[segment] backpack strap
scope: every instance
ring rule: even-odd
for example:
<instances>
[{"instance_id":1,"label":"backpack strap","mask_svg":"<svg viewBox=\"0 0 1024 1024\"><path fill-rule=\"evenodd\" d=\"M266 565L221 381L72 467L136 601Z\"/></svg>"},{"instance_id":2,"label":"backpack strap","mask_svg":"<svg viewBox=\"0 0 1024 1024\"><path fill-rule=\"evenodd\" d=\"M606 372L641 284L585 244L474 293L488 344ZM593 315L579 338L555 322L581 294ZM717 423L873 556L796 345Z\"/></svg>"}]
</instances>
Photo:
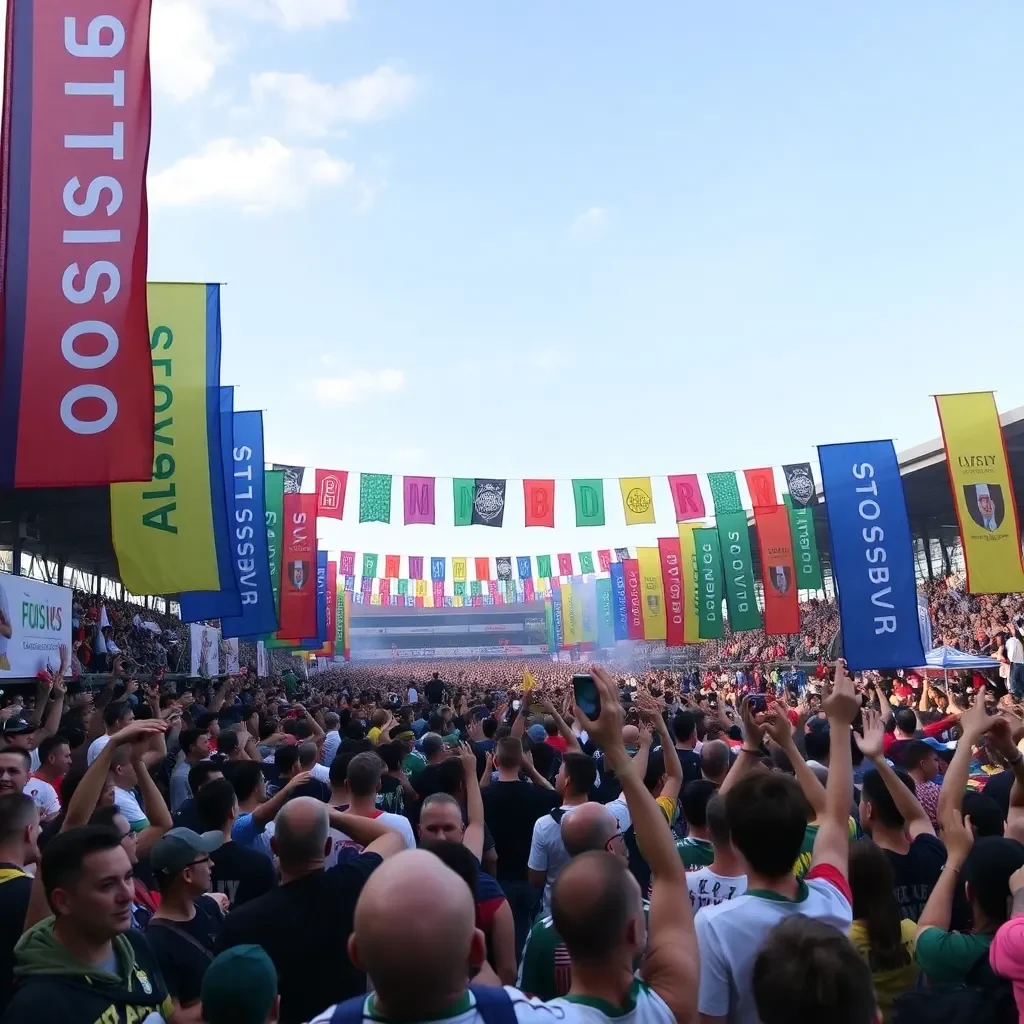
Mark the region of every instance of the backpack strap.
<instances>
[{"instance_id":1,"label":"backpack strap","mask_svg":"<svg viewBox=\"0 0 1024 1024\"><path fill-rule=\"evenodd\" d=\"M517 1024L517 1019L512 999L504 988L477 986L472 985L468 987L476 999L476 1007L485 1024Z\"/></svg>"},{"instance_id":2,"label":"backpack strap","mask_svg":"<svg viewBox=\"0 0 1024 1024\"><path fill-rule=\"evenodd\" d=\"M330 1024L361 1024L364 1018L363 1011L366 998L366 994L359 996L353 997L335 1005Z\"/></svg>"}]
</instances>

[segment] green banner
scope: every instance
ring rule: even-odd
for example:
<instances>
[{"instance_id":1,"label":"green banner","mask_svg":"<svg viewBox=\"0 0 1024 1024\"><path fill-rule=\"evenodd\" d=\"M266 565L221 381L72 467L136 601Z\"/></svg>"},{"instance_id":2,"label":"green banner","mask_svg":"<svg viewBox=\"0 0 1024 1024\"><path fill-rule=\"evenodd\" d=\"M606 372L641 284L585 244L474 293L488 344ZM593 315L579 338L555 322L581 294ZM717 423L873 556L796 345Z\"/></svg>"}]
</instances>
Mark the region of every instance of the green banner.
<instances>
[{"instance_id":1,"label":"green banner","mask_svg":"<svg viewBox=\"0 0 1024 1024\"><path fill-rule=\"evenodd\" d=\"M341 657L344 653L345 643L345 619L344 610L345 592L343 587L338 587L336 595L336 603L334 623L335 623L335 635L334 639L335 647L335 654Z\"/></svg>"},{"instance_id":2,"label":"green banner","mask_svg":"<svg viewBox=\"0 0 1024 1024\"><path fill-rule=\"evenodd\" d=\"M456 596L466 597L466 585L465 581L453 581L453 594Z\"/></svg>"},{"instance_id":3,"label":"green banner","mask_svg":"<svg viewBox=\"0 0 1024 1024\"><path fill-rule=\"evenodd\" d=\"M724 568L726 594L730 624L733 632L758 629L762 627L762 619L756 603L752 562L746 511L742 511L722 514L716 513L716 518Z\"/></svg>"},{"instance_id":4,"label":"green banner","mask_svg":"<svg viewBox=\"0 0 1024 1024\"><path fill-rule=\"evenodd\" d=\"M545 633L547 644L549 651L556 651L552 605L551 599L546 599L544 603Z\"/></svg>"},{"instance_id":5,"label":"green banner","mask_svg":"<svg viewBox=\"0 0 1024 1024\"><path fill-rule=\"evenodd\" d=\"M391 475L360 473L359 522L375 522L390 523L392 479Z\"/></svg>"},{"instance_id":6,"label":"green banner","mask_svg":"<svg viewBox=\"0 0 1024 1024\"><path fill-rule=\"evenodd\" d=\"M264 478L265 500L265 514L270 572L276 612L279 616L280 604L280 593L283 533L282 534L283 513L284 471L265 471Z\"/></svg>"},{"instance_id":7,"label":"green banner","mask_svg":"<svg viewBox=\"0 0 1024 1024\"><path fill-rule=\"evenodd\" d=\"M579 552L580 571L584 574L595 572L593 557L592 552Z\"/></svg>"},{"instance_id":8,"label":"green banner","mask_svg":"<svg viewBox=\"0 0 1024 1024\"><path fill-rule=\"evenodd\" d=\"M475 495L475 478L454 478L453 483L454 526L467 526L472 524L473 507Z\"/></svg>"},{"instance_id":9,"label":"green banner","mask_svg":"<svg viewBox=\"0 0 1024 1024\"><path fill-rule=\"evenodd\" d=\"M734 513L742 511L742 505L735 472L713 472L708 474L709 483L712 494L716 517L719 513Z\"/></svg>"},{"instance_id":10,"label":"green banner","mask_svg":"<svg viewBox=\"0 0 1024 1024\"><path fill-rule=\"evenodd\" d=\"M572 481L576 513L576 527L599 526L605 526L605 510L603 484L603 479L573 479Z\"/></svg>"},{"instance_id":11,"label":"green banner","mask_svg":"<svg viewBox=\"0 0 1024 1024\"><path fill-rule=\"evenodd\" d=\"M789 513L796 577L796 586L798 590L824 590L823 581L811 507L794 505L791 495L787 492L783 497Z\"/></svg>"},{"instance_id":12,"label":"green banner","mask_svg":"<svg viewBox=\"0 0 1024 1024\"><path fill-rule=\"evenodd\" d=\"M362 576L365 578L376 578L378 561L378 554L364 553L362 564Z\"/></svg>"},{"instance_id":13,"label":"green banner","mask_svg":"<svg viewBox=\"0 0 1024 1024\"><path fill-rule=\"evenodd\" d=\"M408 591L409 581L406 579L399 579L397 582L397 595L404 596L408 595Z\"/></svg>"},{"instance_id":14,"label":"green banner","mask_svg":"<svg viewBox=\"0 0 1024 1024\"><path fill-rule=\"evenodd\" d=\"M550 579L552 575L551 555L537 555L537 574L539 579Z\"/></svg>"},{"instance_id":15,"label":"green banner","mask_svg":"<svg viewBox=\"0 0 1024 1024\"><path fill-rule=\"evenodd\" d=\"M697 578L698 626L700 639L719 639L724 637L723 606L723 585L721 553L718 531L712 528L694 529L694 543L697 566Z\"/></svg>"},{"instance_id":16,"label":"green banner","mask_svg":"<svg viewBox=\"0 0 1024 1024\"><path fill-rule=\"evenodd\" d=\"M470 592L471 596L478 596L482 595L482 588L481 581L475 580L470 582L471 591Z\"/></svg>"}]
</instances>

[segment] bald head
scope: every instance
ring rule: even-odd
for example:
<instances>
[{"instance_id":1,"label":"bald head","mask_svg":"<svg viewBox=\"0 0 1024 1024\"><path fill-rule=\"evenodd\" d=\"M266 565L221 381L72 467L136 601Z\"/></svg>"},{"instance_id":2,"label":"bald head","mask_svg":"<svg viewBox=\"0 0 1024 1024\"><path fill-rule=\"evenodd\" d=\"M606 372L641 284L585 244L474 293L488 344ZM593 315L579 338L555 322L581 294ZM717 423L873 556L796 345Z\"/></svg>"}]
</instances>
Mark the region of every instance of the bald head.
<instances>
[{"instance_id":1,"label":"bald head","mask_svg":"<svg viewBox=\"0 0 1024 1024\"><path fill-rule=\"evenodd\" d=\"M623 744L628 747L634 747L639 746L640 739L640 735L638 727L634 725L625 725L622 730L622 736Z\"/></svg>"},{"instance_id":2,"label":"bald head","mask_svg":"<svg viewBox=\"0 0 1024 1024\"><path fill-rule=\"evenodd\" d=\"M287 871L289 866L299 866L323 861L329 832L327 808L323 802L311 797L298 797L289 801L276 816L273 848L280 860L283 869Z\"/></svg>"},{"instance_id":3,"label":"bald head","mask_svg":"<svg viewBox=\"0 0 1024 1024\"><path fill-rule=\"evenodd\" d=\"M486 954L483 935L475 928L475 900L466 882L435 855L424 850L406 850L388 859L370 875L362 890L355 910L354 931L348 943L351 961L368 974L382 1008L390 1016L408 1016L421 1020L457 1000L466 990L470 967L480 966Z\"/></svg>"},{"instance_id":4,"label":"bald head","mask_svg":"<svg viewBox=\"0 0 1024 1024\"><path fill-rule=\"evenodd\" d=\"M714 782L721 782L727 773L730 765L730 747L724 740L714 740L703 744L700 755L702 772L705 778Z\"/></svg>"},{"instance_id":5,"label":"bald head","mask_svg":"<svg viewBox=\"0 0 1024 1024\"><path fill-rule=\"evenodd\" d=\"M588 851L604 851L607 844L618 831L617 821L613 814L602 804L592 801L578 807L561 819L561 838L567 852L573 857Z\"/></svg>"}]
</instances>

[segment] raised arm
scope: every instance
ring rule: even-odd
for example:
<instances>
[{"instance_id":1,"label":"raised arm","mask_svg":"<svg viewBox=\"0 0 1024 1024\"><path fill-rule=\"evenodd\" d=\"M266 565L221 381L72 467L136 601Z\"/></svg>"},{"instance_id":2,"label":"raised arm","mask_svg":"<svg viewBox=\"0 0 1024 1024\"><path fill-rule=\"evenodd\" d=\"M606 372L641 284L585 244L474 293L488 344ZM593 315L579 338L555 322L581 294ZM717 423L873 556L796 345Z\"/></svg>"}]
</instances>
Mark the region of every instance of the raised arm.
<instances>
[{"instance_id":1,"label":"raised arm","mask_svg":"<svg viewBox=\"0 0 1024 1024\"><path fill-rule=\"evenodd\" d=\"M560 736L566 741L567 747L567 752L582 752L577 737L550 700L545 697L541 702L545 713L553 717L556 723Z\"/></svg>"},{"instance_id":2,"label":"raised arm","mask_svg":"<svg viewBox=\"0 0 1024 1024\"><path fill-rule=\"evenodd\" d=\"M137 853L140 858L147 856L152 847L161 836L172 827L172 817L163 797L151 776L145 761L137 747L133 747L132 758L144 807L150 825L140 833L137 839Z\"/></svg>"},{"instance_id":3,"label":"raised arm","mask_svg":"<svg viewBox=\"0 0 1024 1024\"><path fill-rule=\"evenodd\" d=\"M405 849L405 839L398 831L387 826L378 819L373 819L335 810L329 808L328 813L330 826L345 834L364 847L363 853L373 853L386 858Z\"/></svg>"},{"instance_id":4,"label":"raised arm","mask_svg":"<svg viewBox=\"0 0 1024 1024\"><path fill-rule=\"evenodd\" d=\"M766 713L764 727L770 738L780 747L790 760L797 780L805 797L813 809L816 819L821 817L825 812L827 804L826 790L814 772L807 764L803 754L796 744L794 737L794 730L785 709L776 705Z\"/></svg>"},{"instance_id":5,"label":"raised arm","mask_svg":"<svg viewBox=\"0 0 1024 1024\"><path fill-rule=\"evenodd\" d=\"M997 720L988 715L983 699L979 697L971 707L961 716L960 723L962 733L940 789L937 811L937 816L941 824L955 810L959 813L968 781L973 748Z\"/></svg>"},{"instance_id":6,"label":"raised arm","mask_svg":"<svg viewBox=\"0 0 1024 1024\"><path fill-rule=\"evenodd\" d=\"M279 811L291 796L295 789L312 778L311 772L299 772L271 797L256 807L252 812L253 821L261 830L265 828L266 824L274 819Z\"/></svg>"},{"instance_id":7,"label":"raised arm","mask_svg":"<svg viewBox=\"0 0 1024 1024\"><path fill-rule=\"evenodd\" d=\"M929 929L936 928L947 932L950 928L953 901L960 879L960 871L973 845L974 839L969 817L963 819L958 806L948 807L939 820L943 830L943 840L947 850L947 858L938 880L932 890L917 923L917 937Z\"/></svg>"},{"instance_id":8,"label":"raised arm","mask_svg":"<svg viewBox=\"0 0 1024 1024\"><path fill-rule=\"evenodd\" d=\"M463 767L467 801L467 815L468 823L463 836L463 845L472 852L478 861L482 860L484 841L484 811L479 782L476 773L477 761L476 754L471 744L463 742L460 746L460 759Z\"/></svg>"}]
</instances>

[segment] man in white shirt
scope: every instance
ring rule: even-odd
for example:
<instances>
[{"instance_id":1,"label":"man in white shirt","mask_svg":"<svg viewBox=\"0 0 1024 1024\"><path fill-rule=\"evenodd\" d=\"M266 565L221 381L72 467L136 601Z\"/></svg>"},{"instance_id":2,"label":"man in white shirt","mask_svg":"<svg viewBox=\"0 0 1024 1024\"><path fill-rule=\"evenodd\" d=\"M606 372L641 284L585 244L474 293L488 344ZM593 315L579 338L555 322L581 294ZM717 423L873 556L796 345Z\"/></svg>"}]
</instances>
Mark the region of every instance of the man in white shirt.
<instances>
[{"instance_id":1,"label":"man in white shirt","mask_svg":"<svg viewBox=\"0 0 1024 1024\"><path fill-rule=\"evenodd\" d=\"M1005 654L1009 662L1008 686L1015 699L1019 701L1024 698L1024 647L1019 636L1020 624L1015 622L1010 624L1005 649Z\"/></svg>"},{"instance_id":2,"label":"man in white shirt","mask_svg":"<svg viewBox=\"0 0 1024 1024\"><path fill-rule=\"evenodd\" d=\"M413 706L418 703L418 693L416 688L414 685L410 685L407 692L407 703L409 706Z\"/></svg>"},{"instance_id":3,"label":"man in white shirt","mask_svg":"<svg viewBox=\"0 0 1024 1024\"><path fill-rule=\"evenodd\" d=\"M341 744L341 739L339 731L340 717L336 712L327 712L324 716L324 724L325 734L321 749L320 764L329 768L333 761Z\"/></svg>"},{"instance_id":4,"label":"man in white shirt","mask_svg":"<svg viewBox=\"0 0 1024 1024\"><path fill-rule=\"evenodd\" d=\"M94 740L90 745L87 752L87 764L91 765L109 741L111 737L134 720L134 711L129 701L112 701L103 709L103 718L105 729L105 733Z\"/></svg>"}]
</instances>

